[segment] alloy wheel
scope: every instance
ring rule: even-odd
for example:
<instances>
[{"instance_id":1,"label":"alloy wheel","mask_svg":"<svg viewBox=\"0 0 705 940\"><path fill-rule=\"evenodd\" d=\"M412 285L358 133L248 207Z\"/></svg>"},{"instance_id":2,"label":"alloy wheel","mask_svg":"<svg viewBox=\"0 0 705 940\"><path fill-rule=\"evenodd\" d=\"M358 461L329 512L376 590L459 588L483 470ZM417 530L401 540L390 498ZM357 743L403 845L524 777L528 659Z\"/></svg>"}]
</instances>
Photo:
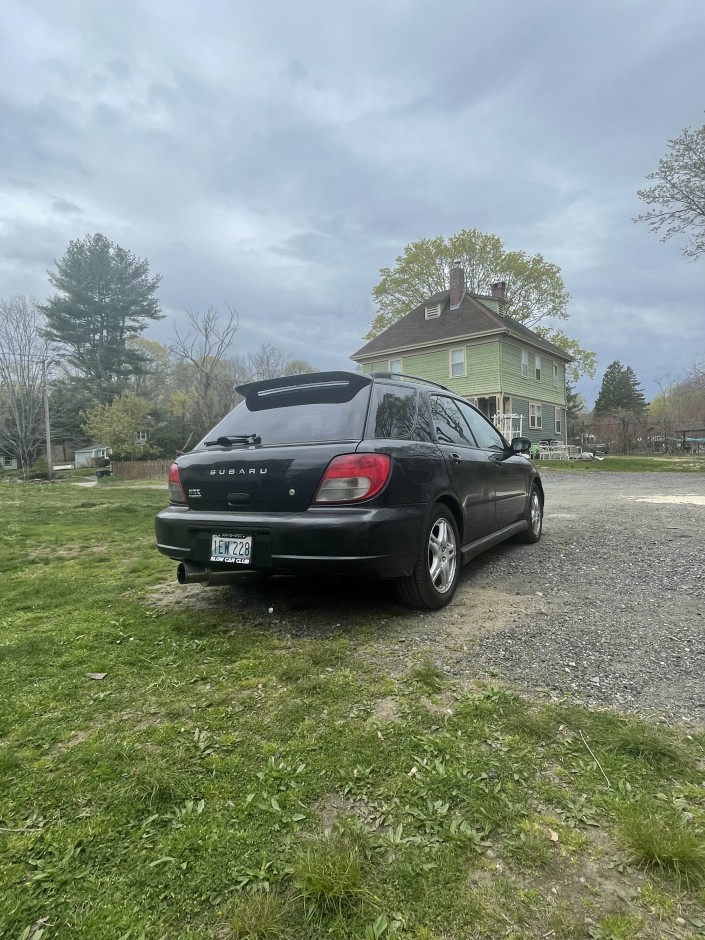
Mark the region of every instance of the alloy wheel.
<instances>
[{"instance_id":1,"label":"alloy wheel","mask_svg":"<svg viewBox=\"0 0 705 940\"><path fill-rule=\"evenodd\" d=\"M436 590L442 594L448 591L454 583L457 560L457 549L455 535L450 523L446 519L441 517L433 525L430 532L428 548L428 562L430 578Z\"/></svg>"}]
</instances>

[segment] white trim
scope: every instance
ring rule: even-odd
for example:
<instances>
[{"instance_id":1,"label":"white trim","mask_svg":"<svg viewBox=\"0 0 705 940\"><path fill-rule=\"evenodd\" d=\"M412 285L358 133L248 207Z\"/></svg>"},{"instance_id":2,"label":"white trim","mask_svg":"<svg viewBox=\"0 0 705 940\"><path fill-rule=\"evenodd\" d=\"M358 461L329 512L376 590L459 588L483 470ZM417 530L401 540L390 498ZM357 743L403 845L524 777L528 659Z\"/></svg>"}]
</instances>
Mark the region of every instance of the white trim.
<instances>
[{"instance_id":1,"label":"white trim","mask_svg":"<svg viewBox=\"0 0 705 940\"><path fill-rule=\"evenodd\" d=\"M466 346L458 347L449 350L449 377L454 378L467 376L467 365ZM458 352L462 353L462 372L454 372L454 365L458 365L453 360L453 354Z\"/></svg>"},{"instance_id":2,"label":"white trim","mask_svg":"<svg viewBox=\"0 0 705 940\"><path fill-rule=\"evenodd\" d=\"M542 419L542 404L539 402L528 402L529 418L529 430L543 430ZM534 410L532 415L532 409Z\"/></svg>"},{"instance_id":3,"label":"white trim","mask_svg":"<svg viewBox=\"0 0 705 940\"><path fill-rule=\"evenodd\" d=\"M563 426L565 421L565 413L566 409L562 406L556 405L554 411L554 426L556 435L563 434L565 430Z\"/></svg>"}]
</instances>

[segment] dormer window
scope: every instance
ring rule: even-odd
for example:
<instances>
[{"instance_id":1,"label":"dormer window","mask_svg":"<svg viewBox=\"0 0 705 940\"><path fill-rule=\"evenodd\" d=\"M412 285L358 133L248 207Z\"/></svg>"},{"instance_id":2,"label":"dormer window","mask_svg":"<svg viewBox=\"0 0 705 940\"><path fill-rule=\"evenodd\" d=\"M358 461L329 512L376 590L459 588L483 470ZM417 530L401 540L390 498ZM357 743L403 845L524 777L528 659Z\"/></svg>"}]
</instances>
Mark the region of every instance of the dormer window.
<instances>
[{"instance_id":1,"label":"dormer window","mask_svg":"<svg viewBox=\"0 0 705 940\"><path fill-rule=\"evenodd\" d=\"M426 305L425 310L425 319L428 320L439 318L441 314L441 303L430 305Z\"/></svg>"}]
</instances>

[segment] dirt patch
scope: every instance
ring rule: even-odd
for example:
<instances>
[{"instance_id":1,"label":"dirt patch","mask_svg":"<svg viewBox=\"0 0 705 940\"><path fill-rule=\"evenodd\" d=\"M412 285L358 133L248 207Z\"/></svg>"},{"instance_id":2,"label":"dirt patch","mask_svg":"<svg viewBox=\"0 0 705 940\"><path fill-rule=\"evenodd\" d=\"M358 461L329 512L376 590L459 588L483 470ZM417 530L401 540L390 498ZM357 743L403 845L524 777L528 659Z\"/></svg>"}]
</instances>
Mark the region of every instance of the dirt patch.
<instances>
[{"instance_id":1,"label":"dirt patch","mask_svg":"<svg viewBox=\"0 0 705 940\"><path fill-rule=\"evenodd\" d=\"M548 613L542 594L530 596L513 593L491 587L460 591L459 599L439 617L445 634L452 640L465 644L505 629L508 625L524 621L536 616L544 616Z\"/></svg>"},{"instance_id":2,"label":"dirt patch","mask_svg":"<svg viewBox=\"0 0 705 940\"><path fill-rule=\"evenodd\" d=\"M390 696L379 700L374 704L372 717L382 722L389 723L398 720L399 714L399 704L397 699Z\"/></svg>"},{"instance_id":3,"label":"dirt patch","mask_svg":"<svg viewBox=\"0 0 705 940\"><path fill-rule=\"evenodd\" d=\"M665 494L660 494L644 496L623 496L622 498L628 500L658 504L663 504L678 505L682 504L705 505L705 495L697 494Z\"/></svg>"},{"instance_id":4,"label":"dirt patch","mask_svg":"<svg viewBox=\"0 0 705 940\"><path fill-rule=\"evenodd\" d=\"M68 739L56 743L55 749L59 751L70 749L79 745L87 741L90 736L90 732L84 730L73 732Z\"/></svg>"}]
</instances>

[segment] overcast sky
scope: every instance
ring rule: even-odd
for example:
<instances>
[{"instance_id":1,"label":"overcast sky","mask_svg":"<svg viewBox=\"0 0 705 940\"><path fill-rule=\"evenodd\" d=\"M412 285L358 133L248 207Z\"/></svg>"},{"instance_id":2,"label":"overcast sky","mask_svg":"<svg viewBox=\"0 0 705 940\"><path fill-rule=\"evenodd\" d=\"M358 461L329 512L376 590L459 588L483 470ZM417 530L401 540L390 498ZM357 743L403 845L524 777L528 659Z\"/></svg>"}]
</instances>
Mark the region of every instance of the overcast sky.
<instances>
[{"instance_id":1,"label":"overcast sky","mask_svg":"<svg viewBox=\"0 0 705 940\"><path fill-rule=\"evenodd\" d=\"M147 260L163 278L159 295L168 318L146 334L165 342L182 310L235 305L241 319L235 352L246 353L269 341L322 368L348 368L375 312L371 292L380 272L413 240L474 228L500 236L507 248L540 254L560 267L571 298L566 332L597 354L597 376L578 385L591 406L607 366L616 359L632 367L650 399L661 381L677 378L705 351L704 262L687 262L675 242L664 243L631 218L643 208L635 193L685 126L700 127L705 120L705 4L700 0L434 0L359 0L350 4L305 0L120 0L3 0L0 4L0 297L23 292L45 300L51 289L45 272L73 240L98 231Z\"/></svg>"}]
</instances>

